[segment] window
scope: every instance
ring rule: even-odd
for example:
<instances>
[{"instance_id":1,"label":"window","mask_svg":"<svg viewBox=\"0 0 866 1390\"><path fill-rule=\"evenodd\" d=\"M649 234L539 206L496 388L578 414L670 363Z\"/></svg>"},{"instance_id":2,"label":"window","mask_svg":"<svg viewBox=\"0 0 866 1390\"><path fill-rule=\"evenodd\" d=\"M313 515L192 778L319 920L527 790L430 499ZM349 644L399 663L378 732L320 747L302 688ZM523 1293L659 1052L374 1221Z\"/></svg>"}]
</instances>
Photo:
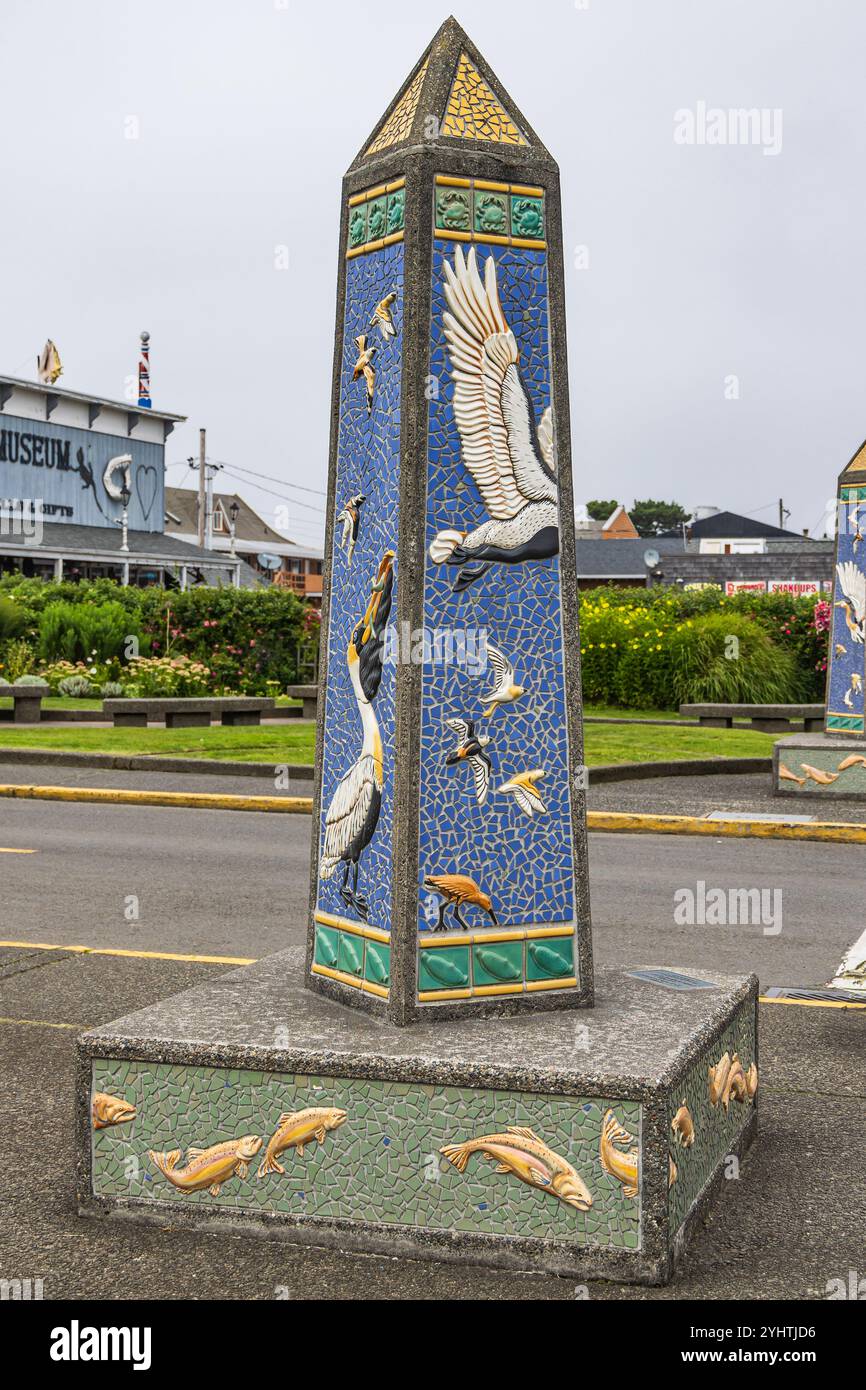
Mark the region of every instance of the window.
<instances>
[{"instance_id":1,"label":"window","mask_svg":"<svg viewBox=\"0 0 866 1390\"><path fill-rule=\"evenodd\" d=\"M212 517L212 529L215 534L229 534L230 530L225 514L222 509L221 504L216 504Z\"/></svg>"}]
</instances>

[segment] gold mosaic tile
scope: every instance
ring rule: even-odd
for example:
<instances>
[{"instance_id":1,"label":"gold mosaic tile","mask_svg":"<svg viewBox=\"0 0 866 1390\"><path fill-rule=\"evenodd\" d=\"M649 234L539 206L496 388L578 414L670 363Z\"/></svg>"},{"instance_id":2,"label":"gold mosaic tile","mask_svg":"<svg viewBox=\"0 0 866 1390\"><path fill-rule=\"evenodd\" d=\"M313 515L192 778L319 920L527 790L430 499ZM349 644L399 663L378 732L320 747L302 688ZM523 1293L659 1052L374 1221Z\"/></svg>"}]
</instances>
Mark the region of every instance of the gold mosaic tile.
<instances>
[{"instance_id":1,"label":"gold mosaic tile","mask_svg":"<svg viewBox=\"0 0 866 1390\"><path fill-rule=\"evenodd\" d=\"M410 133L427 69L427 62L425 62L414 79L406 89L393 111L383 125L366 151L366 155L372 155L407 138Z\"/></svg>"},{"instance_id":2,"label":"gold mosaic tile","mask_svg":"<svg viewBox=\"0 0 866 1390\"><path fill-rule=\"evenodd\" d=\"M502 105L464 52L460 58L442 126L442 134L448 136L524 146L528 143Z\"/></svg>"}]
</instances>

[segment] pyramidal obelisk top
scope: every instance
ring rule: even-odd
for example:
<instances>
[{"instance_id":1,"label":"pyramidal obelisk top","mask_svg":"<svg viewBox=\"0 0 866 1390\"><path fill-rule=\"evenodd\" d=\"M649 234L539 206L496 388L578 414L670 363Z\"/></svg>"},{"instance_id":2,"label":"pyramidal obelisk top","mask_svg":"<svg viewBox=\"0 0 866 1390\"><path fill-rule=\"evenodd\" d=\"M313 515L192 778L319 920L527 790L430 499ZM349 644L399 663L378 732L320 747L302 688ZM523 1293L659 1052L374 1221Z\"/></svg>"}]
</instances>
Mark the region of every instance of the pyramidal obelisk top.
<instances>
[{"instance_id":1,"label":"pyramidal obelisk top","mask_svg":"<svg viewBox=\"0 0 866 1390\"><path fill-rule=\"evenodd\" d=\"M477 145L489 153L493 149L506 160L556 168L555 161L511 97L453 15L444 22L360 150L348 171L350 175L384 160L397 151L404 155L409 149L424 150Z\"/></svg>"}]
</instances>

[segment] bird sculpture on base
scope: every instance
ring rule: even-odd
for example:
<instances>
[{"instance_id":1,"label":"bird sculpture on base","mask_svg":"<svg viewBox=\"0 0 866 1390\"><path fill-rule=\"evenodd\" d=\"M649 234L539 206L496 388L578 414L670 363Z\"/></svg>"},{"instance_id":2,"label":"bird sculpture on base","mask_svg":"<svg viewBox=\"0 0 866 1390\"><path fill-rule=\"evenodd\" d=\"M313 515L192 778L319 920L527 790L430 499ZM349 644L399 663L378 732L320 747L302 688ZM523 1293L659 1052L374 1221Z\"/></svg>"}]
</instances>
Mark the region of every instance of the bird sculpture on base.
<instances>
[{"instance_id":1,"label":"bird sculpture on base","mask_svg":"<svg viewBox=\"0 0 866 1390\"><path fill-rule=\"evenodd\" d=\"M369 909L367 899L358 889L359 863L376 830L380 814L383 786L383 745L373 705L382 678L384 634L392 604L394 551L388 550L384 554L371 588L371 596L364 615L353 631L347 650L347 666L363 729L361 752L355 763L342 776L327 810L319 870L319 879L328 880L343 864L343 877L339 892L347 908L353 910L361 920L367 921Z\"/></svg>"},{"instance_id":2,"label":"bird sculpture on base","mask_svg":"<svg viewBox=\"0 0 866 1390\"><path fill-rule=\"evenodd\" d=\"M482 717L490 717L498 707L515 701L525 694L525 687L514 683L514 666L499 648L488 642L487 651L495 683L492 689L481 697L489 705L482 713Z\"/></svg>"},{"instance_id":3,"label":"bird sculpture on base","mask_svg":"<svg viewBox=\"0 0 866 1390\"><path fill-rule=\"evenodd\" d=\"M454 380L453 411L460 437L463 463L475 482L489 517L473 530L441 529L429 547L432 562L461 568L452 588L459 593L484 575L493 564L513 564L549 558L559 551L558 506L553 421L550 406L537 422L520 370L518 344L500 306L495 256L488 256L481 279L474 246L465 259L459 246L455 249L454 266L444 262L444 293L449 308L442 317Z\"/></svg>"},{"instance_id":4,"label":"bird sculpture on base","mask_svg":"<svg viewBox=\"0 0 866 1390\"><path fill-rule=\"evenodd\" d=\"M464 931L469 929L459 910L465 904L474 905L482 909L489 917L493 927L498 927L499 923L493 908L491 899L470 876L459 874L444 874L442 875L429 875L424 878L424 886L430 888L442 898L439 908L438 922L431 930L437 932L447 931L448 927L445 920L446 911L450 907L456 923Z\"/></svg>"},{"instance_id":5,"label":"bird sculpture on base","mask_svg":"<svg viewBox=\"0 0 866 1390\"><path fill-rule=\"evenodd\" d=\"M447 718L445 724L457 737L457 746L445 759L446 766L457 766L462 762L468 762L473 774L475 795L478 805L484 805L487 799L492 765L491 759L485 750L491 741L489 736L476 733L475 722L461 718Z\"/></svg>"},{"instance_id":6,"label":"bird sculpture on base","mask_svg":"<svg viewBox=\"0 0 866 1390\"><path fill-rule=\"evenodd\" d=\"M837 579L843 598L835 602L834 607L843 609L848 630L853 641L862 645L866 642L866 574L851 561L837 564Z\"/></svg>"}]
</instances>

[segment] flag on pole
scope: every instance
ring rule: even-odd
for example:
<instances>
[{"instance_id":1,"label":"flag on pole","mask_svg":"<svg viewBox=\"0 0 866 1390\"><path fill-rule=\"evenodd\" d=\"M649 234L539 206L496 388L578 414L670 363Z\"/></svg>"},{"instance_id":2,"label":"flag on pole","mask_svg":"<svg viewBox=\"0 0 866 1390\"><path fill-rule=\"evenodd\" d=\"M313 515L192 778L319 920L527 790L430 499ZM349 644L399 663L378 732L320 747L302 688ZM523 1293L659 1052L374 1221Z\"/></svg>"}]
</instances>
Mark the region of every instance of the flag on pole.
<instances>
[{"instance_id":1,"label":"flag on pole","mask_svg":"<svg viewBox=\"0 0 866 1390\"><path fill-rule=\"evenodd\" d=\"M44 384L54 384L62 373L63 369L57 348L52 340L48 339L41 353L37 359L37 372L39 381Z\"/></svg>"},{"instance_id":2,"label":"flag on pole","mask_svg":"<svg viewBox=\"0 0 866 1390\"><path fill-rule=\"evenodd\" d=\"M138 406L144 408L151 408L152 404L150 393L149 360L149 333L145 331L140 334L140 348L138 382Z\"/></svg>"}]
</instances>

